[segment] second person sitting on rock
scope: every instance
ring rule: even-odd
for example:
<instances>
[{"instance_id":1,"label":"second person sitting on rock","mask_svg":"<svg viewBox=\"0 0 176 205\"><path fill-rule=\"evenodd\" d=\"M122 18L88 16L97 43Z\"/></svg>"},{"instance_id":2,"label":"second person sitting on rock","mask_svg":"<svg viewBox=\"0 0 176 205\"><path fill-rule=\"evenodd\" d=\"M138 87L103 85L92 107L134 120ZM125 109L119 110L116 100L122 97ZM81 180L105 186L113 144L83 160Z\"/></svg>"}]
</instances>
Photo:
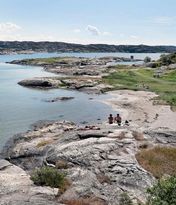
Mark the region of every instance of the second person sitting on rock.
<instances>
[{"instance_id":1,"label":"second person sitting on rock","mask_svg":"<svg viewBox=\"0 0 176 205\"><path fill-rule=\"evenodd\" d=\"M118 124L120 126L121 126L122 120L121 116L118 114L117 115L114 119L114 122Z\"/></svg>"},{"instance_id":2,"label":"second person sitting on rock","mask_svg":"<svg viewBox=\"0 0 176 205\"><path fill-rule=\"evenodd\" d=\"M108 118L109 124L113 124L113 119L114 121L112 114L110 114Z\"/></svg>"}]
</instances>

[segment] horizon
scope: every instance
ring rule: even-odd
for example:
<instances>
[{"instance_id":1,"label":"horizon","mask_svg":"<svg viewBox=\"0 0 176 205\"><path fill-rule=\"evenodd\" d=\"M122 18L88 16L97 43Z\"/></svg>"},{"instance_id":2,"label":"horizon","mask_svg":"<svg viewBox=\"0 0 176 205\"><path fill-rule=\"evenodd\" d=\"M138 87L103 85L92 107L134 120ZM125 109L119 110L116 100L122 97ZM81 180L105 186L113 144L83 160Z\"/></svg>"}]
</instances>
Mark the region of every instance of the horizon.
<instances>
[{"instance_id":1,"label":"horizon","mask_svg":"<svg viewBox=\"0 0 176 205\"><path fill-rule=\"evenodd\" d=\"M52 42L59 42L79 44L85 45L94 44L119 45L137 45L160 46L176 46L176 17L175 13L176 3L174 0L169 0L166 2L147 0L149 1L133 0L135 1L127 0L122 1L112 0L108 1L104 0L90 0L83 2L80 0L32 0L28 1L18 0L0 0L0 41L26 41L41 42L45 41Z\"/></svg>"}]
</instances>

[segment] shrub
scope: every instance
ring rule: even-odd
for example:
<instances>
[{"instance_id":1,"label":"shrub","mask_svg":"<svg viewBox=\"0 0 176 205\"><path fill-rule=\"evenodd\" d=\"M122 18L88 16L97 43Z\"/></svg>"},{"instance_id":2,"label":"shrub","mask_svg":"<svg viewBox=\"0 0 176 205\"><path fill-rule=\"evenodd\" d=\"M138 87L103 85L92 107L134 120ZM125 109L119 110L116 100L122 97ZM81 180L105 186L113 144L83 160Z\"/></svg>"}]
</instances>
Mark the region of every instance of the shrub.
<instances>
[{"instance_id":1,"label":"shrub","mask_svg":"<svg viewBox=\"0 0 176 205\"><path fill-rule=\"evenodd\" d=\"M163 179L159 180L157 184L152 187L153 188L148 189L148 193L149 195L147 205L175 205L176 203L176 177L171 177L167 179Z\"/></svg>"},{"instance_id":2,"label":"shrub","mask_svg":"<svg viewBox=\"0 0 176 205\"><path fill-rule=\"evenodd\" d=\"M162 64L163 65L169 65L173 63L176 63L176 53L172 53L172 54L165 55L161 55L160 59L159 60Z\"/></svg>"},{"instance_id":3,"label":"shrub","mask_svg":"<svg viewBox=\"0 0 176 205\"><path fill-rule=\"evenodd\" d=\"M63 188L65 185L66 180L65 178L65 174L61 173L56 169L51 167L43 167L39 169L37 169L32 173L31 178L34 183L35 184L39 186L49 186L53 188Z\"/></svg>"},{"instance_id":4,"label":"shrub","mask_svg":"<svg viewBox=\"0 0 176 205\"><path fill-rule=\"evenodd\" d=\"M133 205L132 201L128 195L128 194L124 192L125 193L121 194L119 202L119 205Z\"/></svg>"},{"instance_id":5,"label":"shrub","mask_svg":"<svg viewBox=\"0 0 176 205\"><path fill-rule=\"evenodd\" d=\"M140 165L145 169L150 172L157 178L161 178L165 174L173 176L176 175L176 148L172 147L161 147L157 146L152 149L142 150L136 155L136 157Z\"/></svg>"},{"instance_id":6,"label":"shrub","mask_svg":"<svg viewBox=\"0 0 176 205\"><path fill-rule=\"evenodd\" d=\"M147 63L151 62L151 58L147 56L146 56L144 60L145 63Z\"/></svg>"}]
</instances>

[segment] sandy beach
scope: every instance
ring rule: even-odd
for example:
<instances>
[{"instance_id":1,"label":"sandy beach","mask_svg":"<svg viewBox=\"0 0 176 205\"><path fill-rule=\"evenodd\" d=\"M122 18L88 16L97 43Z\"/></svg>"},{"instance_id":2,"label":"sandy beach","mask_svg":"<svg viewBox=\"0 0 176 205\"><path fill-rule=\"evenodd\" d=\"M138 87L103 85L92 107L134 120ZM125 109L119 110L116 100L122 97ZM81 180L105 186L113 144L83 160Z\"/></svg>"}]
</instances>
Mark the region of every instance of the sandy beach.
<instances>
[{"instance_id":1,"label":"sandy beach","mask_svg":"<svg viewBox=\"0 0 176 205\"><path fill-rule=\"evenodd\" d=\"M132 126L142 130L152 130L165 129L175 131L176 129L176 124L175 126L176 118L176 112L173 112L170 108L170 106L164 105L154 105L153 102L153 98L157 96L156 94L152 92L141 91L121 90L117 90L119 91L113 91L108 93L113 97L103 102L108 105L112 106L115 112L117 111L122 117L123 121L127 120L130 121L130 126ZM112 113L115 115L117 113Z\"/></svg>"}]
</instances>

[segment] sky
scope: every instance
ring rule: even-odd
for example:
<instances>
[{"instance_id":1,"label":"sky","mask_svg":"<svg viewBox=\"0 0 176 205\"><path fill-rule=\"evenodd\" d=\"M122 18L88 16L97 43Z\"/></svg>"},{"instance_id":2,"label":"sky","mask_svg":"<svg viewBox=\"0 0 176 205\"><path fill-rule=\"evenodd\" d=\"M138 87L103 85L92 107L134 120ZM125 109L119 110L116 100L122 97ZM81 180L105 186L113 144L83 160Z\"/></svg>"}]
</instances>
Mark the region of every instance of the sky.
<instances>
[{"instance_id":1,"label":"sky","mask_svg":"<svg viewBox=\"0 0 176 205\"><path fill-rule=\"evenodd\" d=\"M176 45L176 0L0 0L0 40L4 40L11 41L15 40L22 41L26 40L37 41L54 41L87 44L97 43L106 44L129 44L166 45Z\"/></svg>"}]
</instances>

